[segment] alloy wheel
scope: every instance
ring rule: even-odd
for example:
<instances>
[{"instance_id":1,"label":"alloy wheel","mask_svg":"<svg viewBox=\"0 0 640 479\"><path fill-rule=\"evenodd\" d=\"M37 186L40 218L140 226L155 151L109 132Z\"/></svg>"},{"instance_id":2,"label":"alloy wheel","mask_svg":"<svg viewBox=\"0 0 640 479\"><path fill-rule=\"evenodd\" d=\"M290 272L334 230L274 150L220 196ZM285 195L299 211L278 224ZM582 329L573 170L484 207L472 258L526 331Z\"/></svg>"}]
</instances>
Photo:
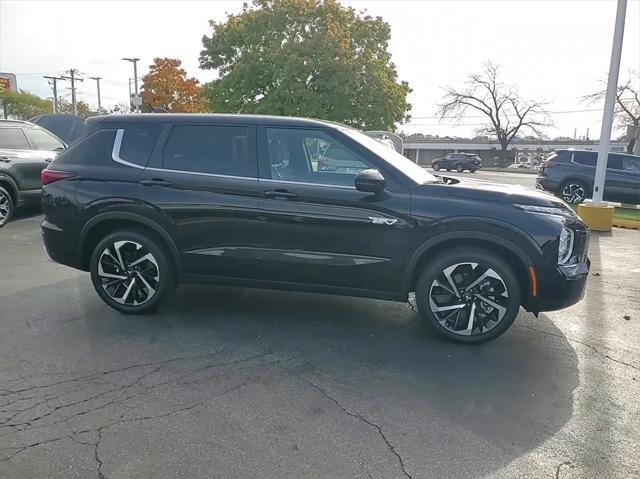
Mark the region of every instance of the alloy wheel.
<instances>
[{"instance_id":1,"label":"alloy wheel","mask_svg":"<svg viewBox=\"0 0 640 479\"><path fill-rule=\"evenodd\" d=\"M11 212L11 200L4 192L0 192L0 225L5 223L9 216Z\"/></svg>"},{"instance_id":2,"label":"alloy wheel","mask_svg":"<svg viewBox=\"0 0 640 479\"><path fill-rule=\"evenodd\" d=\"M160 285L160 272L157 260L142 244L132 241L117 241L103 250L99 258L97 272L102 288L112 300L122 305L135 306L141 305L147 302L153 297Z\"/></svg>"},{"instance_id":3,"label":"alloy wheel","mask_svg":"<svg viewBox=\"0 0 640 479\"><path fill-rule=\"evenodd\" d=\"M583 186L579 184L575 183L570 183L563 188L562 195L563 200L571 204L578 204L584 201L586 195Z\"/></svg>"},{"instance_id":4,"label":"alloy wheel","mask_svg":"<svg viewBox=\"0 0 640 479\"><path fill-rule=\"evenodd\" d=\"M448 266L432 282L429 293L429 305L432 313L441 326L455 334L468 336L486 333L496 327L503 320L509 305L509 295L504 281L500 275L493 269L475 262L464 262Z\"/></svg>"}]
</instances>

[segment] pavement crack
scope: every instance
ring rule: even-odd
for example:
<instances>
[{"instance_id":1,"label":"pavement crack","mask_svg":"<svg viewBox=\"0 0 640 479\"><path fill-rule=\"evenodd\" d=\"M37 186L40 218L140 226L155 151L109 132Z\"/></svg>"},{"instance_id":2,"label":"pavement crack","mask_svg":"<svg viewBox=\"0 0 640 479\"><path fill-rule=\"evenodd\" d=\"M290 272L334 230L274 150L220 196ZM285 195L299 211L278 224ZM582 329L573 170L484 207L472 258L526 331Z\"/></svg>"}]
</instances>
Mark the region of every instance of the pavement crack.
<instances>
[{"instance_id":1,"label":"pavement crack","mask_svg":"<svg viewBox=\"0 0 640 479\"><path fill-rule=\"evenodd\" d=\"M580 340L568 337L564 335L554 333L537 328L525 325L522 325L522 327L551 336L563 339L572 343L576 343L586 347L590 349L597 354L602 357L609 360L636 370L640 371L640 367L636 366L632 364L619 359L613 357L603 352L594 346Z\"/></svg>"},{"instance_id":2,"label":"pavement crack","mask_svg":"<svg viewBox=\"0 0 640 479\"><path fill-rule=\"evenodd\" d=\"M560 477L560 473L563 466L567 466L570 468L574 468L574 465L570 462L572 461L564 461L556 467L555 479L559 479Z\"/></svg>"},{"instance_id":3,"label":"pavement crack","mask_svg":"<svg viewBox=\"0 0 640 479\"><path fill-rule=\"evenodd\" d=\"M382 428L377 424L366 418L360 414L352 412L345 407L336 399L329 394L321 387L311 381L307 380L307 382L322 394L327 399L337 406L345 414L361 421L373 428L376 429L379 435L385 443L388 449L397 459L403 473L407 478L412 479L412 477L406 469L404 461L401 455L397 451L395 447L388 439Z\"/></svg>"}]
</instances>

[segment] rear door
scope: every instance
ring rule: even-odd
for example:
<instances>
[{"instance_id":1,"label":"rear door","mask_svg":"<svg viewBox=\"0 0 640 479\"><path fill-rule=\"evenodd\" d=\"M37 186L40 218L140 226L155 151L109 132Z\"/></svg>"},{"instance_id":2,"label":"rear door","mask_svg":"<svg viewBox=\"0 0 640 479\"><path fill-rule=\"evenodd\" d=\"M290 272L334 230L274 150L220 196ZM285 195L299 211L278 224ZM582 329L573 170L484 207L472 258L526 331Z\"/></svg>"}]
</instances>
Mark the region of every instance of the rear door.
<instances>
[{"instance_id":1,"label":"rear door","mask_svg":"<svg viewBox=\"0 0 640 479\"><path fill-rule=\"evenodd\" d=\"M622 155L613 153L610 153L608 156L604 194L605 199L607 200L619 202L624 200L628 193L628 187L629 183L628 179L629 175L623 168Z\"/></svg>"},{"instance_id":2,"label":"rear door","mask_svg":"<svg viewBox=\"0 0 640 479\"><path fill-rule=\"evenodd\" d=\"M41 156L32 150L29 142L23 128L19 127L4 127L0 129L0 160L11 173L20 190L33 190L41 188L40 173L46 164Z\"/></svg>"},{"instance_id":3,"label":"rear door","mask_svg":"<svg viewBox=\"0 0 640 479\"><path fill-rule=\"evenodd\" d=\"M184 272L193 278L202 277L251 278L256 276L255 266L250 258L237 253L240 249L254 246L258 240L257 227L259 223L259 194L254 126L233 124L181 123L166 126L161 139L163 146L155 150L149 164L140 177L139 198L160 211L170 230L181 255Z\"/></svg>"},{"instance_id":4,"label":"rear door","mask_svg":"<svg viewBox=\"0 0 640 479\"><path fill-rule=\"evenodd\" d=\"M260 259L259 268L261 279L272 281L348 289L352 291L376 291L386 294L397 291L401 282L402 266L406 260L404 242L408 238L410 203L409 189L371 157L331 130L275 127L260 127L259 135L261 207L263 211L264 221L259 233L259 247L252 253ZM353 180L358 172L370 168L378 169L386 178L387 188L381 195L357 191Z\"/></svg>"},{"instance_id":5,"label":"rear door","mask_svg":"<svg viewBox=\"0 0 640 479\"><path fill-rule=\"evenodd\" d=\"M621 181L621 187L622 193L620 202L623 202L633 204L640 204L640 157L629 155L621 155L622 168L624 177Z\"/></svg>"}]
</instances>

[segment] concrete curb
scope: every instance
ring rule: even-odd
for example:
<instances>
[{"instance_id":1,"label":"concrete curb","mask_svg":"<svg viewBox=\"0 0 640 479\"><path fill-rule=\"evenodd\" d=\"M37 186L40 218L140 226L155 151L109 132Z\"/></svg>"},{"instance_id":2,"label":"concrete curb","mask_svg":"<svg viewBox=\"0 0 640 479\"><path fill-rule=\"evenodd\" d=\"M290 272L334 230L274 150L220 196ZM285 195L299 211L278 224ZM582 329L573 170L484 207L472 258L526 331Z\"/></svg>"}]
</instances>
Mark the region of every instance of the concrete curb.
<instances>
[{"instance_id":1,"label":"concrete curb","mask_svg":"<svg viewBox=\"0 0 640 479\"><path fill-rule=\"evenodd\" d=\"M613 221L613 225L614 227L618 227L637 230L640 229L640 221L625 219L614 218Z\"/></svg>"}]
</instances>

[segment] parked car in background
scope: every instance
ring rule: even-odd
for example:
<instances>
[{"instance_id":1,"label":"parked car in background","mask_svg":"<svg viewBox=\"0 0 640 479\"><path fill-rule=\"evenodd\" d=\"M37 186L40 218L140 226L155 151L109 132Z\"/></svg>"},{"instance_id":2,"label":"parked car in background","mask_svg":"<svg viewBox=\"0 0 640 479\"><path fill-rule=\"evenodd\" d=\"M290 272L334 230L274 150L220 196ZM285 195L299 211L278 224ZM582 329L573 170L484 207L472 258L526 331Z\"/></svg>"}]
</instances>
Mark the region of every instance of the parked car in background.
<instances>
[{"instance_id":1,"label":"parked car in background","mask_svg":"<svg viewBox=\"0 0 640 479\"><path fill-rule=\"evenodd\" d=\"M592 197L597 159L597 151L567 149L554 151L541 165L536 181L536 187L554 193L568 203L578 204ZM640 156L621 153L609 153L603 195L605 200L630 204L640 204Z\"/></svg>"},{"instance_id":2,"label":"parked car in background","mask_svg":"<svg viewBox=\"0 0 640 479\"><path fill-rule=\"evenodd\" d=\"M40 174L47 164L55 158L58 153L66 148L65 143L50 132L34 124L25 121L7 120L0 120L0 228L8 222L16 208L28 204L38 204L40 200L41 186Z\"/></svg>"},{"instance_id":3,"label":"parked car in background","mask_svg":"<svg viewBox=\"0 0 640 479\"><path fill-rule=\"evenodd\" d=\"M151 311L169 296L177 283L209 283L350 295L405 302L413 291L422 318L442 335L461 342L476 343L496 338L511 326L521 306L534 313L566 307L581 299L589 272L588 248L589 230L564 202L533 189L452 178L443 181L397 152L358 131L333 123L307 119L253 115L139 114L88 118L86 136L59 156L42 172L43 240L52 260L89 272L97 294L108 306L127 314Z\"/></svg>"},{"instance_id":4,"label":"parked car in background","mask_svg":"<svg viewBox=\"0 0 640 479\"><path fill-rule=\"evenodd\" d=\"M437 158L432 161L432 168L436 171L443 169L450 171L454 169L459 172L467 170L473 173L474 172L481 168L482 164L481 158L476 154L464 153L449 153L443 158Z\"/></svg>"}]
</instances>

